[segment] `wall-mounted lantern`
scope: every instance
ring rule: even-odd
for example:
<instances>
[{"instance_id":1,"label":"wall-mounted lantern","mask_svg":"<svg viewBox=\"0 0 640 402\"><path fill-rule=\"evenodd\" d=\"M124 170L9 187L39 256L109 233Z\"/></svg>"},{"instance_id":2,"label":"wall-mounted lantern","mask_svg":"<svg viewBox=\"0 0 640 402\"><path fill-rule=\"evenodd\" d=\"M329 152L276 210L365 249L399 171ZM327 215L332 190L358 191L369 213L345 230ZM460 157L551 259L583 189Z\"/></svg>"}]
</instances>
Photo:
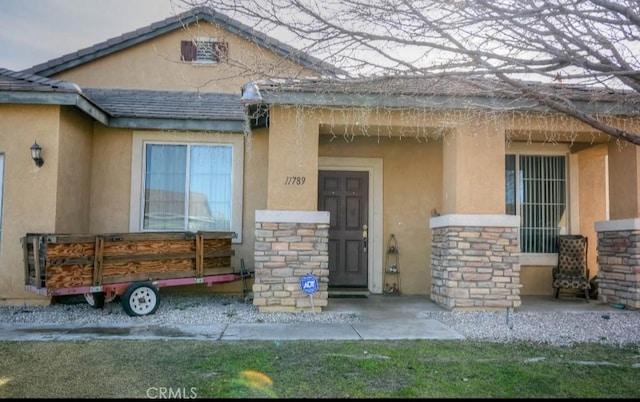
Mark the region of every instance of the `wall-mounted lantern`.
<instances>
[{"instance_id":1,"label":"wall-mounted lantern","mask_svg":"<svg viewBox=\"0 0 640 402\"><path fill-rule=\"evenodd\" d=\"M31 156L37 166L40 167L44 164L44 161L41 155L42 148L34 141L34 143L31 147Z\"/></svg>"}]
</instances>

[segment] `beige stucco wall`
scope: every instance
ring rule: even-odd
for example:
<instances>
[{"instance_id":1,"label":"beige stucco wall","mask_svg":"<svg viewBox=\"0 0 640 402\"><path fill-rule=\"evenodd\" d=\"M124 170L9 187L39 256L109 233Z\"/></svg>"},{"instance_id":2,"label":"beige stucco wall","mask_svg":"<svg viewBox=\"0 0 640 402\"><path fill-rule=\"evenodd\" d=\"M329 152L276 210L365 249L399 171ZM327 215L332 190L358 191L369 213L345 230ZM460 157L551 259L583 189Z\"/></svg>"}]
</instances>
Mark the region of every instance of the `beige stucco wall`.
<instances>
[{"instance_id":1,"label":"beige stucco wall","mask_svg":"<svg viewBox=\"0 0 640 402\"><path fill-rule=\"evenodd\" d=\"M48 299L39 297L25 290L23 251L19 239L29 233L49 233L55 231L57 210L58 156L60 121L60 106L2 105L0 107L0 150L5 156L2 215L2 236L0 252L0 304L48 303ZM45 162L39 169L31 159L30 148L35 139L42 148L42 156Z\"/></svg>"},{"instance_id":2,"label":"beige stucco wall","mask_svg":"<svg viewBox=\"0 0 640 402\"><path fill-rule=\"evenodd\" d=\"M528 295L545 295L552 296L552 266L521 266L520 275L520 282L522 286L520 294L525 296Z\"/></svg>"},{"instance_id":3,"label":"beige stucco wall","mask_svg":"<svg viewBox=\"0 0 640 402\"><path fill-rule=\"evenodd\" d=\"M56 192L57 196L55 233L87 233L89 229L91 182L92 165L91 161L92 157L93 122L90 118L76 109L63 108L61 112L60 123L59 149L58 162L57 188Z\"/></svg>"},{"instance_id":4,"label":"beige stucco wall","mask_svg":"<svg viewBox=\"0 0 640 402\"><path fill-rule=\"evenodd\" d=\"M268 174L269 170L268 159L268 150L270 138L268 134L268 129L263 128L255 130L246 138L245 145L244 174L243 225L243 242L235 248L235 254L238 268L240 258L244 258L247 268L253 268L255 233L255 210L263 210L267 208L267 202Z\"/></svg>"},{"instance_id":5,"label":"beige stucco wall","mask_svg":"<svg viewBox=\"0 0 640 402\"><path fill-rule=\"evenodd\" d=\"M317 189L318 143L319 129L318 116L309 109L272 107L270 112L268 162L269 169L268 176L268 190L267 209L274 210L300 210L315 211L317 207ZM297 177L304 178L304 183L298 184L289 184L287 177Z\"/></svg>"},{"instance_id":6,"label":"beige stucco wall","mask_svg":"<svg viewBox=\"0 0 640 402\"><path fill-rule=\"evenodd\" d=\"M313 71L283 60L272 52L240 37L222 30L208 23L202 23L190 26L188 30L178 30L152 39L146 42L57 74L55 78L74 82L82 87L196 91L240 93L241 86L251 79L259 79L276 76L286 76L290 77L316 75ZM229 61L215 64L198 64L180 61L181 40L189 40L199 36L210 36L229 42Z\"/></svg>"},{"instance_id":7,"label":"beige stucco wall","mask_svg":"<svg viewBox=\"0 0 640 402\"><path fill-rule=\"evenodd\" d=\"M457 126L455 130L444 138L443 199L443 214L505 214L504 204L505 196L504 173L505 144L504 131L497 126L475 122L475 124L462 124Z\"/></svg>"},{"instance_id":8,"label":"beige stucco wall","mask_svg":"<svg viewBox=\"0 0 640 402\"><path fill-rule=\"evenodd\" d=\"M597 254L597 234L595 231L595 222L607 220L608 205L607 180L607 162L608 148L606 144L600 144L577 153L579 158L579 204L578 202L580 220L579 225L579 233L588 237L588 259L587 263L590 271L590 277L596 276L598 271Z\"/></svg>"},{"instance_id":9,"label":"beige stucco wall","mask_svg":"<svg viewBox=\"0 0 640 402\"><path fill-rule=\"evenodd\" d=\"M131 183L132 155L132 131L125 129L110 129L97 122L94 125L94 133L92 155L91 200L90 231L94 233L116 233L129 231L129 215Z\"/></svg>"},{"instance_id":10,"label":"beige stucco wall","mask_svg":"<svg viewBox=\"0 0 640 402\"><path fill-rule=\"evenodd\" d=\"M608 147L608 151L610 202L610 220L634 218L640 217L640 188L639 184L640 176L640 147L626 143L611 142Z\"/></svg>"}]
</instances>

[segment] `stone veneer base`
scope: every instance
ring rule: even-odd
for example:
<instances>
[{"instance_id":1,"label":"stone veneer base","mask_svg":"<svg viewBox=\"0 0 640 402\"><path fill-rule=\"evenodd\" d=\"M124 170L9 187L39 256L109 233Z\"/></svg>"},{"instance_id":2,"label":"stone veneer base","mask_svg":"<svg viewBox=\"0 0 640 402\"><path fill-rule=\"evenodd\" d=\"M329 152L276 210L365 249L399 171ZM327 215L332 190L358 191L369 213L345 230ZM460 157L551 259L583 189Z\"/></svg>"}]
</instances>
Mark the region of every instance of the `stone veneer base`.
<instances>
[{"instance_id":1,"label":"stone veneer base","mask_svg":"<svg viewBox=\"0 0 640 402\"><path fill-rule=\"evenodd\" d=\"M257 306L259 312L320 312L328 303L328 247L329 213L322 211L292 211L260 210L256 211L254 259L255 271L253 290L253 304ZM313 304L310 296L300 289L300 279L309 273L318 278L318 290L313 295Z\"/></svg>"},{"instance_id":2,"label":"stone veneer base","mask_svg":"<svg viewBox=\"0 0 640 402\"><path fill-rule=\"evenodd\" d=\"M521 303L520 294L520 272L518 234L519 220L518 216L502 215L446 215L432 218L429 223L432 230L432 279L431 300L450 310L500 310L519 307Z\"/></svg>"},{"instance_id":3,"label":"stone veneer base","mask_svg":"<svg viewBox=\"0 0 640 402\"><path fill-rule=\"evenodd\" d=\"M598 301L609 304L620 304L628 308L640 309L640 219L629 219L598 222L595 225L598 241L597 249L599 254L597 258L599 269L597 274L598 292Z\"/></svg>"}]
</instances>

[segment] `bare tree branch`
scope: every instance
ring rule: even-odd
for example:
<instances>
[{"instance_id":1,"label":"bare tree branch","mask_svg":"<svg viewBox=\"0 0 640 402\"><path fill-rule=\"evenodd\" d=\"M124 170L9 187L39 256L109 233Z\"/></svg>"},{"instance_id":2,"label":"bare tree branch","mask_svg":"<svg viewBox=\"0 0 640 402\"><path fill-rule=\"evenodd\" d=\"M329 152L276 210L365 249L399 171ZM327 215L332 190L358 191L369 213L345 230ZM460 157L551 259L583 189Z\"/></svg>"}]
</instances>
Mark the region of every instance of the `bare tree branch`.
<instances>
[{"instance_id":1,"label":"bare tree branch","mask_svg":"<svg viewBox=\"0 0 640 402\"><path fill-rule=\"evenodd\" d=\"M514 94L539 103L556 112L571 116L613 137L640 145L640 128L632 129L616 127L600 116L584 113L559 91L552 96L540 86L530 85L531 77L542 83L561 77L564 84L596 85L603 90L625 90L640 97L640 1L636 0L269 0L173 0L192 6L204 5L254 26L265 33L273 36L361 78L399 74L403 75L464 78L491 77L509 86ZM633 104L640 109L640 101Z\"/></svg>"}]
</instances>

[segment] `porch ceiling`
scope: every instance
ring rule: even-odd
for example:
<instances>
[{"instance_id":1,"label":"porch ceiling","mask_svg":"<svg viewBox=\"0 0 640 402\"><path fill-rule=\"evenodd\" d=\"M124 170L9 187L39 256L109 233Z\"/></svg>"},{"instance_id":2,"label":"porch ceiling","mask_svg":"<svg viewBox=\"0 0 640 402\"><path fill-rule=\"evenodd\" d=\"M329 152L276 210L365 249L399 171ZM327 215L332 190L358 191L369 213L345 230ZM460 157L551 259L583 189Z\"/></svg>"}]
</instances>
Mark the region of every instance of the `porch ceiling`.
<instances>
[{"instance_id":1,"label":"porch ceiling","mask_svg":"<svg viewBox=\"0 0 640 402\"><path fill-rule=\"evenodd\" d=\"M319 124L319 135L338 136L345 136L350 137L354 136L373 137L410 137L423 138L428 137L437 138L445 134L447 129L427 126L422 127L410 126L387 125L337 124Z\"/></svg>"},{"instance_id":2,"label":"porch ceiling","mask_svg":"<svg viewBox=\"0 0 640 402\"><path fill-rule=\"evenodd\" d=\"M415 126L344 124L327 124L319 124L319 135L324 136L342 136L350 138L355 137L388 137L428 138L437 139L448 133L450 129L445 127L435 127L429 126L419 127ZM567 132L552 130L506 130L505 135L505 140L512 142L561 143L572 144L572 150L583 149L592 145L606 143L612 140L612 136L596 131L577 131Z\"/></svg>"},{"instance_id":3,"label":"porch ceiling","mask_svg":"<svg viewBox=\"0 0 640 402\"><path fill-rule=\"evenodd\" d=\"M576 131L568 132L549 130L508 130L505 134L507 141L516 142L558 143L579 144L581 146L590 146L594 144L599 144L611 141L612 137L603 133L595 131Z\"/></svg>"}]
</instances>

